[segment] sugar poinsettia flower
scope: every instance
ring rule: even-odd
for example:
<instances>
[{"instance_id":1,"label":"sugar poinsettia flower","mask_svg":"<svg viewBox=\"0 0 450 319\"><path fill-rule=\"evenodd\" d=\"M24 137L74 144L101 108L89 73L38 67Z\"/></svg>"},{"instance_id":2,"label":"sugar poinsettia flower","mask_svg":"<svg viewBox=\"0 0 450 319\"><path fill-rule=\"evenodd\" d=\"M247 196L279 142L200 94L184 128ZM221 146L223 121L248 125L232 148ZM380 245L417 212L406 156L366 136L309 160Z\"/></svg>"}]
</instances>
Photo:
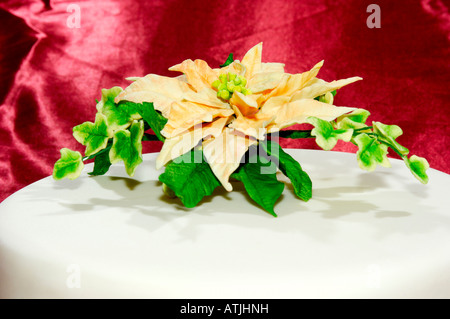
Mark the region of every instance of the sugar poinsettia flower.
<instances>
[{"instance_id":1,"label":"sugar poinsettia flower","mask_svg":"<svg viewBox=\"0 0 450 319\"><path fill-rule=\"evenodd\" d=\"M115 98L116 104L123 100L137 103L152 102L155 108L168 120L161 133L166 139L157 160L157 168L161 168L167 163L201 144L204 155L214 174L227 191L232 191L232 186L229 180L230 175L239 167L241 159L251 145L255 145L261 140L265 140L267 133L273 133L295 124L306 123L309 116L330 122L356 108L340 107L314 99L320 96L330 96L332 101L331 92L362 78L356 77L329 82L316 78L324 61L319 62L309 71L297 74L285 73L283 63L265 63L261 62L262 42L249 50L240 61L236 60L227 66L219 69L210 68L206 62L198 59L194 61L189 59L168 69L184 73L177 77L166 77L152 74L139 78Z\"/></svg>"}]
</instances>

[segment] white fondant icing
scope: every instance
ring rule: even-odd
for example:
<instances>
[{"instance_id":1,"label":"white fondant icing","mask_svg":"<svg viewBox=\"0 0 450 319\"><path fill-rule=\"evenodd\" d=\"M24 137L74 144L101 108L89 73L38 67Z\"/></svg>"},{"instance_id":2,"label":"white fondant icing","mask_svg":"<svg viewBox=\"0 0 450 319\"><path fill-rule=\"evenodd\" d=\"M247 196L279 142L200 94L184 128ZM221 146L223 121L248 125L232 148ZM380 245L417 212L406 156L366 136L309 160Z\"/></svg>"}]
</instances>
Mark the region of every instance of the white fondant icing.
<instances>
[{"instance_id":1,"label":"white fondant icing","mask_svg":"<svg viewBox=\"0 0 450 319\"><path fill-rule=\"evenodd\" d=\"M136 180L126 177L122 166L113 166L108 176L88 177L85 172L78 180L56 182L49 177L37 182L12 195L0 205L0 298L118 298L305 298L450 298L450 216L449 175L429 169L430 183L425 186L416 181L400 161L392 160L392 169L378 168L376 172L368 173L358 169L355 154L305 150L289 150L313 179L313 198L306 203L296 199L288 185L275 209L280 217L274 218L250 202L239 184L233 184L235 191L229 193L221 189L196 208L184 209L179 201L165 200L157 178L160 172L154 169L156 154L144 155L145 162L136 170ZM91 164L84 171L92 170Z\"/></svg>"}]
</instances>

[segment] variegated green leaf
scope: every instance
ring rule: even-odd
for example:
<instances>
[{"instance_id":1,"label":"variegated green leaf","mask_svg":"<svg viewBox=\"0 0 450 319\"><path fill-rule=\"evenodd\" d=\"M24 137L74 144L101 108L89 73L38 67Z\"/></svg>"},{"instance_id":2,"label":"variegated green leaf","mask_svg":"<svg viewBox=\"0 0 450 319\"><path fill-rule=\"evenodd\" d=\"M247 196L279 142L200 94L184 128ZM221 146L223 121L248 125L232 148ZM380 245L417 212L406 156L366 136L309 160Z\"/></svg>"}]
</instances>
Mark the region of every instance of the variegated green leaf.
<instances>
[{"instance_id":1,"label":"variegated green leaf","mask_svg":"<svg viewBox=\"0 0 450 319\"><path fill-rule=\"evenodd\" d=\"M341 129L359 129L363 128L367 126L365 123L367 119L370 115L370 112L364 109L357 109L349 113L338 117L335 121L336 128Z\"/></svg>"},{"instance_id":2,"label":"variegated green leaf","mask_svg":"<svg viewBox=\"0 0 450 319\"><path fill-rule=\"evenodd\" d=\"M116 104L114 101L115 97L123 91L121 87L114 87L110 89L102 89L102 97L101 101L97 105L97 110L106 116L107 123L110 128L115 131L116 130L125 129L129 127L133 121L141 119L141 116L132 105L126 104Z\"/></svg>"},{"instance_id":3,"label":"variegated green leaf","mask_svg":"<svg viewBox=\"0 0 450 319\"><path fill-rule=\"evenodd\" d=\"M316 137L316 142L322 149L327 150L331 150L336 144L338 140L343 140L347 142L351 140L353 133L353 129L339 129L335 130L331 124L331 123L316 117L309 117L306 121L316 127L311 131L311 135Z\"/></svg>"},{"instance_id":4,"label":"variegated green leaf","mask_svg":"<svg viewBox=\"0 0 450 319\"><path fill-rule=\"evenodd\" d=\"M111 128L107 125L105 116L97 112L95 123L90 122L86 122L73 128L73 135L78 142L86 146L85 155L89 156L98 152L106 147L108 140L113 135Z\"/></svg>"},{"instance_id":5,"label":"variegated green leaf","mask_svg":"<svg viewBox=\"0 0 450 319\"><path fill-rule=\"evenodd\" d=\"M58 180L65 178L72 180L77 178L81 173L84 167L84 164L82 160L82 156L79 152L71 150L67 148L63 148L60 150L61 158L55 163L53 171L53 179Z\"/></svg>"},{"instance_id":6,"label":"variegated green leaf","mask_svg":"<svg viewBox=\"0 0 450 319\"><path fill-rule=\"evenodd\" d=\"M395 125L386 125L379 122L373 122L373 131L378 135L378 139L387 143L395 150L399 153L404 156L408 154L409 150L403 146L398 143L395 139L404 133L399 126Z\"/></svg>"},{"instance_id":7,"label":"variegated green leaf","mask_svg":"<svg viewBox=\"0 0 450 319\"><path fill-rule=\"evenodd\" d=\"M126 171L129 176L133 176L135 172L136 167L142 162L142 138L144 131L144 126L143 121L134 121L128 130L119 130L115 132L113 139L113 144L109 153L110 161L113 164L122 161L124 162Z\"/></svg>"},{"instance_id":8,"label":"variegated green leaf","mask_svg":"<svg viewBox=\"0 0 450 319\"><path fill-rule=\"evenodd\" d=\"M120 107L125 107L136 110L155 133L159 140L164 142L165 139L160 132L161 132L168 120L164 117L159 112L154 109L153 103L144 102L142 103L135 103L127 101L121 101L119 104Z\"/></svg>"},{"instance_id":9,"label":"variegated green leaf","mask_svg":"<svg viewBox=\"0 0 450 319\"><path fill-rule=\"evenodd\" d=\"M353 139L357 145L359 149L356 154L358 163L361 168L365 170L372 171L376 168L377 164L386 167L391 167L390 163L387 157L387 145L379 143L376 139L364 133L360 134Z\"/></svg>"},{"instance_id":10,"label":"variegated green leaf","mask_svg":"<svg viewBox=\"0 0 450 319\"><path fill-rule=\"evenodd\" d=\"M419 157L415 155L412 155L409 159L405 156L404 155L403 159L405 163L412 173L420 182L424 184L428 183L428 177L426 173L426 170L430 167L429 164L425 158Z\"/></svg>"}]
</instances>

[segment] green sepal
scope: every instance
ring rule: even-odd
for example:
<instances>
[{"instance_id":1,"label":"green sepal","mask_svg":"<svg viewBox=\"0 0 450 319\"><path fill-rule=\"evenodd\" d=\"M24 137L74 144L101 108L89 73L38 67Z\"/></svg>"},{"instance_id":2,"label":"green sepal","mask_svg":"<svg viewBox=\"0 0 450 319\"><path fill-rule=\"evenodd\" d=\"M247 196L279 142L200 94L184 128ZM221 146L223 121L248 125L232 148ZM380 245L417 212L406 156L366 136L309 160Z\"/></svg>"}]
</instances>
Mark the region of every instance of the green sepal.
<instances>
[{"instance_id":1,"label":"green sepal","mask_svg":"<svg viewBox=\"0 0 450 319\"><path fill-rule=\"evenodd\" d=\"M335 125L337 129L359 129L363 128L367 126L365 123L368 117L370 116L370 112L364 109L356 109L350 113L339 116L335 121Z\"/></svg>"},{"instance_id":2,"label":"green sepal","mask_svg":"<svg viewBox=\"0 0 450 319\"><path fill-rule=\"evenodd\" d=\"M94 160L94 167L92 172L88 173L90 175L95 176L104 175L109 169L112 164L111 164L108 151L105 151L96 156Z\"/></svg>"},{"instance_id":3,"label":"green sepal","mask_svg":"<svg viewBox=\"0 0 450 319\"><path fill-rule=\"evenodd\" d=\"M208 196L212 194L215 188L221 185L212 171L208 163L204 159L202 150L191 150L191 151L175 159L167 164L164 172L159 176L159 180L163 183L178 197L179 197L184 206L191 208L196 206L201 201L204 196ZM165 190L166 194L169 191Z\"/></svg>"},{"instance_id":4,"label":"green sepal","mask_svg":"<svg viewBox=\"0 0 450 319\"><path fill-rule=\"evenodd\" d=\"M316 117L308 117L306 121L316 127L311 131L311 135L316 137L316 142L322 149L326 150L330 150L336 145L338 140L342 140L348 143L351 139L353 134L353 129L334 129L330 122L320 119Z\"/></svg>"},{"instance_id":5,"label":"green sepal","mask_svg":"<svg viewBox=\"0 0 450 319\"><path fill-rule=\"evenodd\" d=\"M109 158L111 163L113 164L120 161L124 162L126 171L129 176L133 176L135 172L136 167L142 162L142 138L144 131L144 126L143 121L134 121L128 130L119 130L115 132L113 139L113 144L109 153Z\"/></svg>"},{"instance_id":6,"label":"green sepal","mask_svg":"<svg viewBox=\"0 0 450 319\"><path fill-rule=\"evenodd\" d=\"M125 129L129 127L133 121L141 119L141 116L134 107L127 104L126 103L122 104L123 103L116 104L114 100L119 94L123 91L121 87L114 87L110 89L102 89L102 96L101 100L96 107L98 112L104 114L106 117L107 123L110 128L115 131L116 130Z\"/></svg>"},{"instance_id":7,"label":"green sepal","mask_svg":"<svg viewBox=\"0 0 450 319\"><path fill-rule=\"evenodd\" d=\"M276 167L272 173L270 169L263 170L271 166L271 162L266 161L264 164L256 153L249 156L249 161L241 165L239 169L230 176L242 182L249 196L259 205L265 210L275 217L278 217L274 210L274 205L281 195L285 187L284 183L277 180L276 173Z\"/></svg>"},{"instance_id":8,"label":"green sepal","mask_svg":"<svg viewBox=\"0 0 450 319\"><path fill-rule=\"evenodd\" d=\"M405 156L404 155L403 159L405 163L412 173L421 183L426 184L427 184L429 179L426 173L426 169L430 168L428 161L424 158L414 155L412 155L409 159Z\"/></svg>"},{"instance_id":9,"label":"green sepal","mask_svg":"<svg viewBox=\"0 0 450 319\"><path fill-rule=\"evenodd\" d=\"M356 154L358 163L360 167L365 170L372 171L376 168L377 164L386 167L391 167L390 163L387 157L387 145L379 143L376 138L371 137L365 133L363 133L356 136L353 140L355 142L359 149Z\"/></svg>"},{"instance_id":10,"label":"green sepal","mask_svg":"<svg viewBox=\"0 0 450 319\"><path fill-rule=\"evenodd\" d=\"M165 139L160 132L162 131L168 120L159 112L154 109L153 103L144 102L142 103L135 103L127 101L123 101L119 103L119 107L124 107L130 110L134 110L141 116L154 132L156 136L157 136L159 140L164 142Z\"/></svg>"},{"instance_id":11,"label":"green sepal","mask_svg":"<svg viewBox=\"0 0 450 319\"><path fill-rule=\"evenodd\" d=\"M233 53L230 53L227 59L224 64L221 64L220 66L221 68L225 67L229 65L234 61L233 57Z\"/></svg>"},{"instance_id":12,"label":"green sepal","mask_svg":"<svg viewBox=\"0 0 450 319\"><path fill-rule=\"evenodd\" d=\"M67 148L60 149L61 157L54 165L53 173L52 175L55 180L60 180L64 178L69 178L67 179L73 180L80 176L82 169L83 171L84 165L81 153L77 151L73 151Z\"/></svg>"},{"instance_id":13,"label":"green sepal","mask_svg":"<svg viewBox=\"0 0 450 319\"><path fill-rule=\"evenodd\" d=\"M81 144L86 146L85 155L89 156L98 152L106 147L109 139L113 135L111 128L107 125L106 118L103 114L97 113L95 119L95 123L90 122L86 122L73 128L73 135L76 140Z\"/></svg>"},{"instance_id":14,"label":"green sepal","mask_svg":"<svg viewBox=\"0 0 450 319\"><path fill-rule=\"evenodd\" d=\"M385 142L398 153L402 156L408 155L409 151L406 147L399 144L395 139L404 133L399 126L395 125L386 125L379 122L372 122L373 128L374 133L378 135L378 139Z\"/></svg>"},{"instance_id":15,"label":"green sepal","mask_svg":"<svg viewBox=\"0 0 450 319\"><path fill-rule=\"evenodd\" d=\"M269 156L275 157L278 163L277 164L282 173L291 180L296 196L304 201L308 201L312 196L312 182L309 176L306 172L302 170L301 166L294 158L284 151L278 143L268 140L259 144L262 146Z\"/></svg>"}]
</instances>

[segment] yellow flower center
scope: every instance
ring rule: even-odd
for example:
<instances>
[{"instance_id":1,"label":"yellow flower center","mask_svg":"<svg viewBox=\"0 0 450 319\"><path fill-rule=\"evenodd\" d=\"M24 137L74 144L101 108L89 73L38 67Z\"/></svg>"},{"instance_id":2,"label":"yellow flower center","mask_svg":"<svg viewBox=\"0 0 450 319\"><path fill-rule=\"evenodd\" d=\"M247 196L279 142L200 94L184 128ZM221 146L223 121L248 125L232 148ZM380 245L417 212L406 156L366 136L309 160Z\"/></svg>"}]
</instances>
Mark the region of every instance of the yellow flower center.
<instances>
[{"instance_id":1,"label":"yellow flower center","mask_svg":"<svg viewBox=\"0 0 450 319\"><path fill-rule=\"evenodd\" d=\"M233 73L228 73L226 74L222 74L219 76L219 80L217 80L212 83L212 87L217 90L217 97L218 97L224 100L229 100L234 92L239 92L245 95L251 94L251 91L245 87L247 83L247 81L243 76L239 76Z\"/></svg>"}]
</instances>

